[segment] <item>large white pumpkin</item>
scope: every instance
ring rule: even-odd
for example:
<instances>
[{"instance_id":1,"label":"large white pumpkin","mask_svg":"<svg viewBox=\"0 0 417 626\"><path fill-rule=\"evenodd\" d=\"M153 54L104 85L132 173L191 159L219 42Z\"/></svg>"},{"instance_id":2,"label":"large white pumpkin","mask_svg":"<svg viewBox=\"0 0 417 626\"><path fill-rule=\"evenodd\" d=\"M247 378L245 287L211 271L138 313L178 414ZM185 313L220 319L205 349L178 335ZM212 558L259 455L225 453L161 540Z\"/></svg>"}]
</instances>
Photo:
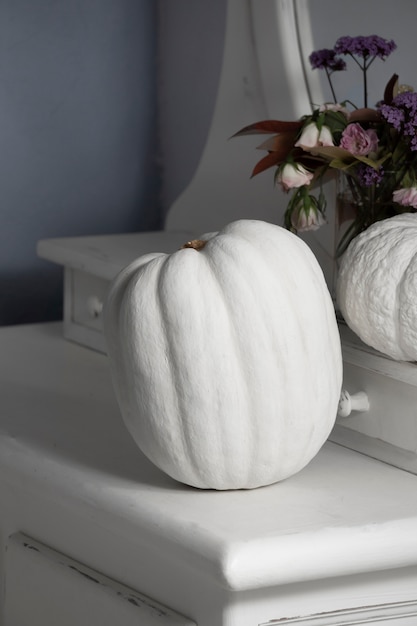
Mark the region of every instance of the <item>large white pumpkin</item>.
<instances>
[{"instance_id":1,"label":"large white pumpkin","mask_svg":"<svg viewBox=\"0 0 417 626\"><path fill-rule=\"evenodd\" d=\"M365 343L397 360L417 361L417 215L405 213L376 223L352 241L342 259L337 283L337 302L347 324Z\"/></svg>"},{"instance_id":2,"label":"large white pumpkin","mask_svg":"<svg viewBox=\"0 0 417 626\"><path fill-rule=\"evenodd\" d=\"M282 480L303 468L316 454L328 436L334 423L341 389L342 369L340 341L332 302L319 265L306 244L283 228L257 220L241 220L230 224L217 234L206 236L203 244L184 248L170 255L156 254L141 257L120 273L112 285L105 310L105 332L115 390L125 423L140 449L157 466L176 480L196 487L220 489L254 488Z\"/></svg>"}]
</instances>

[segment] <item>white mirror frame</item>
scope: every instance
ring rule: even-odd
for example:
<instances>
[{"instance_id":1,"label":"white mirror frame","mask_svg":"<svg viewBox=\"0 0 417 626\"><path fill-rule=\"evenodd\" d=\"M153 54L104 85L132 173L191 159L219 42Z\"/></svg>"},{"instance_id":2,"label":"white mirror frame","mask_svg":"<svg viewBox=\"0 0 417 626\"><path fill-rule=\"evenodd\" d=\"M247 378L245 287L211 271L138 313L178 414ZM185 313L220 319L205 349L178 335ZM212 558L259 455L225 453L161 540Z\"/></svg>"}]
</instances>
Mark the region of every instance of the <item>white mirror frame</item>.
<instances>
[{"instance_id":1,"label":"white mirror frame","mask_svg":"<svg viewBox=\"0 0 417 626\"><path fill-rule=\"evenodd\" d=\"M306 2L302 0L269 0L265 1L251 0L251 10L255 45L262 88L269 117L274 119L279 115L280 119L296 119L307 113L311 107L310 81L307 77L304 55L300 40L308 40L303 48L308 48L308 44L312 42L309 16Z\"/></svg>"},{"instance_id":2,"label":"white mirror frame","mask_svg":"<svg viewBox=\"0 0 417 626\"><path fill-rule=\"evenodd\" d=\"M310 109L309 87L305 79L305 72L300 48L298 31L300 20L293 0L228 0L224 53L216 103L209 134L198 166L191 182L170 209L166 223L168 229L181 229L212 230L234 219L251 217L281 223L287 200L273 184L271 171L250 180L250 175L258 156L254 150L261 141L258 136L229 140L230 136L244 126L263 119L296 119Z\"/></svg>"},{"instance_id":3,"label":"white mirror frame","mask_svg":"<svg viewBox=\"0 0 417 626\"><path fill-rule=\"evenodd\" d=\"M308 0L251 0L251 9L255 47L259 69L260 81L268 117L272 119L296 120L312 111L312 103L325 102L318 73L311 72L308 58L314 48L310 19L310 6ZM329 209L327 213L328 225L314 232L305 233L302 237L312 249L321 264L333 297L337 270L334 258L336 237L335 214L333 207L336 191L334 183L327 183L326 192Z\"/></svg>"},{"instance_id":4,"label":"white mirror frame","mask_svg":"<svg viewBox=\"0 0 417 626\"><path fill-rule=\"evenodd\" d=\"M255 164L262 154L255 151L263 139L258 136L249 136L228 140L230 136L244 126L263 119L297 119L311 110L311 92L320 89L320 82L314 83L316 75L307 81L306 64L312 40L306 0L228 0L224 53L216 103L207 141L193 179L168 212L165 228L169 230L191 230L197 234L217 230L229 222L241 218L259 219L282 225L288 197L274 184L272 170L267 171L251 179L250 174ZM329 225L313 233L308 233L303 237L315 253L323 269L330 289L334 283L335 269L333 259L335 232L333 211L328 212ZM299 45L303 39L305 53Z\"/></svg>"}]
</instances>

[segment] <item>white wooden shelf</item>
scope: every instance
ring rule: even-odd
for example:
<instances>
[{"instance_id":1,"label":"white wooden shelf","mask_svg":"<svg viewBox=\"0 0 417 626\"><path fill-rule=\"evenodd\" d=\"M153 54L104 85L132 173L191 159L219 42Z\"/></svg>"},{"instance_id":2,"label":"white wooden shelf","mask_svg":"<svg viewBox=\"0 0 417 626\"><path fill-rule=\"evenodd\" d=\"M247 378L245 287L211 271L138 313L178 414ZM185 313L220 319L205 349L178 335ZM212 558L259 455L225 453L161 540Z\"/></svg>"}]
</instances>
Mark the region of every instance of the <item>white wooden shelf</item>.
<instances>
[{"instance_id":1,"label":"white wooden shelf","mask_svg":"<svg viewBox=\"0 0 417 626\"><path fill-rule=\"evenodd\" d=\"M171 253L180 248L184 243L193 238L193 233L182 231L155 231L151 232L47 239L38 241L37 250L38 256L62 266L64 270L64 320L63 333L66 338L93 349L105 353L106 349L102 323L102 312L111 280L126 266L142 255L155 252Z\"/></svg>"}]
</instances>

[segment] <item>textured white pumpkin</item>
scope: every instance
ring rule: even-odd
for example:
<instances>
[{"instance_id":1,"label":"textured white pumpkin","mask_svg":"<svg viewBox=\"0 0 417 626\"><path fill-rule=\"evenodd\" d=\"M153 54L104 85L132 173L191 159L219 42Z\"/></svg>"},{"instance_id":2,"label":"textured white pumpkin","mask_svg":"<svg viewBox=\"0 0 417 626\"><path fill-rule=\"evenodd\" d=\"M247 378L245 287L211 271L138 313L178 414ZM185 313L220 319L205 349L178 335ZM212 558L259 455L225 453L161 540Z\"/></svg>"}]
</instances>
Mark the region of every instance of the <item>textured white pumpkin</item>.
<instances>
[{"instance_id":1,"label":"textured white pumpkin","mask_svg":"<svg viewBox=\"0 0 417 626\"><path fill-rule=\"evenodd\" d=\"M200 488L228 489L253 488L281 480L297 472L313 458L328 436L334 423L341 389L342 368L340 340L331 299L318 263L306 244L283 228L260 221L242 220L230 224L217 234L211 234L203 249L184 248L170 255L163 254L145 255L122 271L112 285L105 310L105 331L112 374L118 400L125 423L140 449L154 464L178 481Z\"/></svg>"},{"instance_id":2,"label":"textured white pumpkin","mask_svg":"<svg viewBox=\"0 0 417 626\"><path fill-rule=\"evenodd\" d=\"M397 360L417 361L417 215L406 213L375 223L353 240L342 259L337 283L337 302L347 324L365 343Z\"/></svg>"}]
</instances>

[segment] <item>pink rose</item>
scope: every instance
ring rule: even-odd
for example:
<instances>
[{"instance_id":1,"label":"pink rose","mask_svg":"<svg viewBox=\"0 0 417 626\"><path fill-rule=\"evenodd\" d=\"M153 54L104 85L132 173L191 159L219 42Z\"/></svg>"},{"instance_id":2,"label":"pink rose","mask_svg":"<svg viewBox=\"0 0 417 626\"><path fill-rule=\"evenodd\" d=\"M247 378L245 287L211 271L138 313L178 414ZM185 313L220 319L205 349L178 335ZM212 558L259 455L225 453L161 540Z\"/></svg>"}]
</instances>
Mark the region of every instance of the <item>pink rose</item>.
<instances>
[{"instance_id":1,"label":"pink rose","mask_svg":"<svg viewBox=\"0 0 417 626\"><path fill-rule=\"evenodd\" d=\"M340 147L350 152L351 154L359 156L365 156L372 152L376 151L378 144L378 137L374 129L365 130L359 123L352 123L347 126L343 132L340 143Z\"/></svg>"},{"instance_id":2,"label":"pink rose","mask_svg":"<svg viewBox=\"0 0 417 626\"><path fill-rule=\"evenodd\" d=\"M303 130L299 139L295 144L295 146L306 147L310 148L320 146L333 146L334 144L332 135L330 129L326 126L322 126L320 132L317 126L314 122L308 123Z\"/></svg>"},{"instance_id":3,"label":"pink rose","mask_svg":"<svg viewBox=\"0 0 417 626\"><path fill-rule=\"evenodd\" d=\"M277 180L282 186L285 191L288 191L289 189L301 187L301 186L310 184L313 177L313 174L309 172L301 164L292 164L288 163L279 169Z\"/></svg>"},{"instance_id":4,"label":"pink rose","mask_svg":"<svg viewBox=\"0 0 417 626\"><path fill-rule=\"evenodd\" d=\"M393 200L397 203L401 204L403 206L410 206L417 209L417 187L411 187L409 188L405 188L397 190L393 192Z\"/></svg>"},{"instance_id":5,"label":"pink rose","mask_svg":"<svg viewBox=\"0 0 417 626\"><path fill-rule=\"evenodd\" d=\"M307 210L302 206L294 210L291 216L291 224L296 232L303 232L316 230L326 223L326 221L321 211L311 206Z\"/></svg>"}]
</instances>

